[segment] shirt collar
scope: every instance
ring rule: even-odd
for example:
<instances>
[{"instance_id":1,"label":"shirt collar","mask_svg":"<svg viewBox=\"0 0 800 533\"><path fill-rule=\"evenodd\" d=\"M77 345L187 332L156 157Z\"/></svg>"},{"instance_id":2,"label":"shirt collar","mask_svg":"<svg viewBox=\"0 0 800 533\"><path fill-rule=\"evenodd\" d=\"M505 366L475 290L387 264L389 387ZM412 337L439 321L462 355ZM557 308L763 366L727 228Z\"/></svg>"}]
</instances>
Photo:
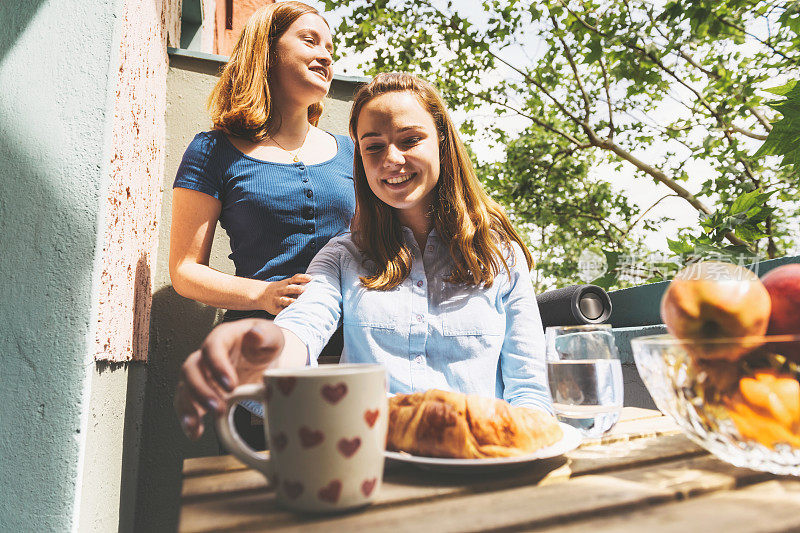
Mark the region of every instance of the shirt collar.
<instances>
[{"instance_id":1,"label":"shirt collar","mask_svg":"<svg viewBox=\"0 0 800 533\"><path fill-rule=\"evenodd\" d=\"M409 227L401 225L401 229L406 242L412 244L417 245L413 232ZM431 230L429 233L427 239L429 243L433 239L438 239L438 235L434 226Z\"/></svg>"}]
</instances>

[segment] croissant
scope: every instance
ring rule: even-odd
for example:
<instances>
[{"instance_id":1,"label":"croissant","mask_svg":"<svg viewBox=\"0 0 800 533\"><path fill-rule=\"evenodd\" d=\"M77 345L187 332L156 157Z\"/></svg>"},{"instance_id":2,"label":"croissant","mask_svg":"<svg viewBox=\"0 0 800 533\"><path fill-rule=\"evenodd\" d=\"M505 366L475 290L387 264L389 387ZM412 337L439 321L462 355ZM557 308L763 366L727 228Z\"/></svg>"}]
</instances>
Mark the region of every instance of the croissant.
<instances>
[{"instance_id":1,"label":"croissant","mask_svg":"<svg viewBox=\"0 0 800 533\"><path fill-rule=\"evenodd\" d=\"M389 416L387 450L402 451L421 456L453 458L475 458L508 457L526 455L553 444L562 438L562 431L555 418L543 412L522 407L514 407L502 400L433 389L423 392L395 396L389 399Z\"/></svg>"}]
</instances>

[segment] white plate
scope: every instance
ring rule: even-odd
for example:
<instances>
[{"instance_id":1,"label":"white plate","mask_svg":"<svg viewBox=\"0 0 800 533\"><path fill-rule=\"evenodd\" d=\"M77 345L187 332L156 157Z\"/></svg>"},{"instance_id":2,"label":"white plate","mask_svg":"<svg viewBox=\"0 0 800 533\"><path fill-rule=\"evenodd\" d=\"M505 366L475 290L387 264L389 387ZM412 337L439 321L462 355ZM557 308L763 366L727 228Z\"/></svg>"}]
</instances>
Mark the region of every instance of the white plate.
<instances>
[{"instance_id":1,"label":"white plate","mask_svg":"<svg viewBox=\"0 0 800 533\"><path fill-rule=\"evenodd\" d=\"M402 452L385 451L385 458L406 463L429 470L448 472L455 471L459 472L482 471L488 470L497 471L513 469L531 462L559 456L578 447L582 441L582 436L577 429L559 421L563 434L562 439L552 445L525 456L473 459L440 458L417 456Z\"/></svg>"}]
</instances>

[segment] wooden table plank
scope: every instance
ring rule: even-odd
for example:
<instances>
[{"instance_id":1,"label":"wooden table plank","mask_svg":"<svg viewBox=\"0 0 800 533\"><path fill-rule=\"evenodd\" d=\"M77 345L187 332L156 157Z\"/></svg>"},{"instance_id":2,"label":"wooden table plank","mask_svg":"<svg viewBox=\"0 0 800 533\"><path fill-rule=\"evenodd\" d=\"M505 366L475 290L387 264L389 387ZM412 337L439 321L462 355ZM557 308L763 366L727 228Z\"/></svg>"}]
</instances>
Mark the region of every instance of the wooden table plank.
<instances>
[{"instance_id":1,"label":"wooden table plank","mask_svg":"<svg viewBox=\"0 0 800 533\"><path fill-rule=\"evenodd\" d=\"M195 459L185 461L180 531L201 531L247 528L319 529L340 528L398 529L398 520L409 524L409 530L440 528L462 530L480 523L482 527L531 527L558 522L564 515L571 520L619 509L630 509L648 502L667 502L686 494L701 493L761 480L764 474L749 476L712 458L678 432L677 426L657 411L625 407L620 423L602 439L587 442L566 456L538 462L519 472L471 476L426 472L405 464L387 462L384 483L375 504L365 511L334 517L302 517L283 510L277 504L262 475L245 467L230 456ZM699 468L703 474L673 479L669 474ZM501 520L497 519L498 512L485 512L494 508L503 509ZM559 502L573 502L573 512ZM600 488L607 485L613 489L605 492ZM725 472L716 472L721 464Z\"/></svg>"},{"instance_id":2,"label":"wooden table plank","mask_svg":"<svg viewBox=\"0 0 800 533\"><path fill-rule=\"evenodd\" d=\"M185 502L202 498L242 493L247 492L271 490L265 477L258 471L251 469L242 469L232 471L202 476L192 477L185 479L182 487L181 498Z\"/></svg>"},{"instance_id":3,"label":"wooden table plank","mask_svg":"<svg viewBox=\"0 0 800 533\"><path fill-rule=\"evenodd\" d=\"M521 472L471 476L427 472L407 465L395 463L387 466L385 481L376 502L367 513L374 513L378 508L398 506L411 507L419 503L511 489L517 487L531 488L540 485L554 484L585 475L610 472L622 469L653 464L660 461L682 459L705 455L704 451L680 434L664 437L638 440L633 442L616 442L608 445L588 447L571 452L567 457L534 463L531 468ZM181 531L201 531L210 524L219 529L238 527L248 524L261 524L268 513L270 527L280 524L288 525L298 519L292 515L281 511L274 501L274 493L263 489L265 483L261 477L262 487L249 494L241 494L238 476L245 475L246 471L225 473L217 476L237 477L226 485L234 488L235 492L227 494L219 489L219 483L188 495L182 507ZM185 493L187 485L192 479L185 481Z\"/></svg>"},{"instance_id":4,"label":"wooden table plank","mask_svg":"<svg viewBox=\"0 0 800 533\"><path fill-rule=\"evenodd\" d=\"M681 435L673 435L660 439L642 439L634 441L618 441L602 446L587 446L569 453L566 457L570 460L567 469L558 469L562 465L551 463L537 463L533 468L518 474L506 472L498 476L497 482L503 484L528 484L561 478L649 464L660 460L673 459L704 454L702 449ZM464 491L473 490L483 482L489 491L496 484L484 476L459 476L435 474L421 470L412 466L390 461L386 467L384 484L380 495L386 495L387 501L396 501L411 491L419 491L421 499ZM187 477L183 482L182 496L184 503L201 498L218 497L250 491L267 490L267 482L263 475L251 469L238 469L219 473Z\"/></svg>"},{"instance_id":5,"label":"wooden table plank","mask_svg":"<svg viewBox=\"0 0 800 533\"><path fill-rule=\"evenodd\" d=\"M249 469L233 456L222 456L187 459L184 463L184 481L181 494L185 501L219 495L247 492L265 489L268 485L261 474ZM584 441L582 447L626 441L643 435L650 436L674 433L678 428L659 412L654 410L626 407L621 414L621 421L609 434L600 439ZM632 445L623 450L616 448L608 448L609 453L605 454L606 461L597 466L605 470L616 462L607 460L618 456L617 464L625 461L626 451L639 449L636 445ZM689 452L683 442L668 457L676 457ZM639 459L645 461L650 461L657 457L659 452L654 457L652 449L650 455ZM598 453L589 453L582 456L590 460L595 459ZM388 472L402 467L397 464L389 464ZM411 472L419 472L412 468ZM678 441L667 441L673 443Z\"/></svg>"},{"instance_id":6,"label":"wooden table plank","mask_svg":"<svg viewBox=\"0 0 800 533\"><path fill-rule=\"evenodd\" d=\"M587 531L594 533L623 533L627 532L670 533L679 531L683 533L725 531L773 532L800 531L800 480L792 477L764 482L738 490L718 492L710 495L675 503L638 509L625 513L592 517L588 520L561 526L557 525L547 529L548 533L583 533Z\"/></svg>"},{"instance_id":7,"label":"wooden table plank","mask_svg":"<svg viewBox=\"0 0 800 533\"><path fill-rule=\"evenodd\" d=\"M184 479L190 477L215 474L230 471L247 469L248 467L232 455L224 455L220 456L214 456L185 459L183 465L183 473Z\"/></svg>"},{"instance_id":8,"label":"wooden table plank","mask_svg":"<svg viewBox=\"0 0 800 533\"><path fill-rule=\"evenodd\" d=\"M607 474L583 476L564 483L533 487L522 487L405 506L378 509L368 512L292 524L277 522L266 516L264 521L250 525L285 531L307 530L419 532L523 530L553 526L600 515L622 514L647 506L684 499L721 490L763 481L772 477L767 474L734 467L709 456Z\"/></svg>"}]
</instances>

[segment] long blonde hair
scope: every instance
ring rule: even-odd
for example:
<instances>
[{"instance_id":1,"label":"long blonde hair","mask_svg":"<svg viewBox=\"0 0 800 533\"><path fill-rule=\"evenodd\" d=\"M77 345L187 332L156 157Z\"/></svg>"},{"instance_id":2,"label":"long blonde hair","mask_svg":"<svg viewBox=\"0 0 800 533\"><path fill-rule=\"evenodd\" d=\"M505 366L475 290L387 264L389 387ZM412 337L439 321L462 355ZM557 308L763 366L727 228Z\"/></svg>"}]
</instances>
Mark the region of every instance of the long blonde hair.
<instances>
[{"instance_id":1,"label":"long blonde hair","mask_svg":"<svg viewBox=\"0 0 800 533\"><path fill-rule=\"evenodd\" d=\"M259 9L249 18L208 100L208 105L214 128L234 136L246 138L254 142L262 141L280 127L280 118L273 107L269 83L270 70L278 60L276 48L277 41L298 18L310 12L325 20L316 9L299 1L287 1L272 4ZM322 113L322 105L320 101L308 107L308 122L316 126Z\"/></svg>"},{"instance_id":2,"label":"long blonde hair","mask_svg":"<svg viewBox=\"0 0 800 533\"><path fill-rule=\"evenodd\" d=\"M498 243L510 252L512 240L521 246L529 268L533 265L532 257L501 207L484 192L478 180L467 152L446 110L443 100L435 89L427 82L407 73L383 73L361 88L355 96L349 123L350 133L355 142L354 177L357 206L351 226L354 241L377 266L375 273L361 278L362 284L369 289L389 290L401 283L410 273L413 255L404 242L400 223L393 209L378 198L369 187L360 153L357 129L359 114L365 105L378 96L392 92L408 92L415 96L433 118L439 136L440 174L432 207L434 226L442 240L448 245L454 266L448 282L491 286L501 267L510 270Z\"/></svg>"}]
</instances>

